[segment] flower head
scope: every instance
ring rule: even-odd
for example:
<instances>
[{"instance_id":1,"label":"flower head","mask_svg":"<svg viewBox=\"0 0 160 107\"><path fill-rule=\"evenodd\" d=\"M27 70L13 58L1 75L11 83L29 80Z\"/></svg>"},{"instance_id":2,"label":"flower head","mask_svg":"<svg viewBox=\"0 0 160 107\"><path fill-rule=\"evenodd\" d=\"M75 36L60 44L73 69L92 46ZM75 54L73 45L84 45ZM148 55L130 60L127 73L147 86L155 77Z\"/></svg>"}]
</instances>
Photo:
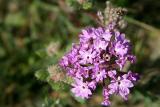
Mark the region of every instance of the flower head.
<instances>
[{"instance_id":1,"label":"flower head","mask_svg":"<svg viewBox=\"0 0 160 107\"><path fill-rule=\"evenodd\" d=\"M133 73L130 71L127 73L122 75L121 71L126 63L128 61L132 63L135 62L135 56L131 54L131 46L129 40L125 38L125 35L117 31L112 30L112 27L101 27L97 28L90 28L84 29L80 35L80 40L78 44L73 44L71 51L69 51L65 56L64 55L60 61L60 66L64 69L65 69L68 75L72 77L75 81L72 85L73 87L71 90L73 94L77 97L80 97L84 99L86 99L90 97L96 88L98 84L102 84L103 86L103 98L102 105L108 106L112 102L110 102L109 98L112 94L116 94L120 95L123 99L127 100L127 97L130 92L130 88L132 88L137 80L137 75ZM105 81L107 80L110 81L109 84Z\"/></svg>"}]
</instances>

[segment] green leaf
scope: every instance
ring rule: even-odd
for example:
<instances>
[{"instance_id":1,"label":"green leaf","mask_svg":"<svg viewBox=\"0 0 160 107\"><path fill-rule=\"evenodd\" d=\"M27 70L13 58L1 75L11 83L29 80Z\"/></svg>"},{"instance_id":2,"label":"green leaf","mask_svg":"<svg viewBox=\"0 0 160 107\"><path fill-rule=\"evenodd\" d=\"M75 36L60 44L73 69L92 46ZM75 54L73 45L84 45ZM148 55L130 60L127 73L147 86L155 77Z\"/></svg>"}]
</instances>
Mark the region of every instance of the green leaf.
<instances>
[{"instance_id":1,"label":"green leaf","mask_svg":"<svg viewBox=\"0 0 160 107\"><path fill-rule=\"evenodd\" d=\"M35 76L36 78L42 81L47 81L48 77L49 77L49 73L46 71L42 70L38 70L37 72L36 70Z\"/></svg>"},{"instance_id":2,"label":"green leaf","mask_svg":"<svg viewBox=\"0 0 160 107\"><path fill-rule=\"evenodd\" d=\"M52 98L46 97L43 105L41 106L46 107L54 107L55 106L55 102Z\"/></svg>"},{"instance_id":3,"label":"green leaf","mask_svg":"<svg viewBox=\"0 0 160 107\"><path fill-rule=\"evenodd\" d=\"M75 98L79 103L84 104L86 100L79 97L75 97Z\"/></svg>"},{"instance_id":4,"label":"green leaf","mask_svg":"<svg viewBox=\"0 0 160 107\"><path fill-rule=\"evenodd\" d=\"M47 56L46 53L46 51L42 49L36 51L36 55L37 55L41 58L45 58L43 57Z\"/></svg>"},{"instance_id":5,"label":"green leaf","mask_svg":"<svg viewBox=\"0 0 160 107\"><path fill-rule=\"evenodd\" d=\"M63 81L65 83L69 85L70 85L74 82L73 78L72 78L68 76L66 76Z\"/></svg>"},{"instance_id":6,"label":"green leaf","mask_svg":"<svg viewBox=\"0 0 160 107\"><path fill-rule=\"evenodd\" d=\"M64 83L60 82L49 81L48 83L50 84L52 89L57 91L62 90L65 88Z\"/></svg>"},{"instance_id":7,"label":"green leaf","mask_svg":"<svg viewBox=\"0 0 160 107\"><path fill-rule=\"evenodd\" d=\"M90 2L86 2L82 4L84 10L85 9L90 9L92 7L92 3Z\"/></svg>"},{"instance_id":8,"label":"green leaf","mask_svg":"<svg viewBox=\"0 0 160 107\"><path fill-rule=\"evenodd\" d=\"M5 20L5 24L9 26L22 26L27 22L25 17L24 17L22 13L13 13L15 14L11 13L7 15Z\"/></svg>"}]
</instances>

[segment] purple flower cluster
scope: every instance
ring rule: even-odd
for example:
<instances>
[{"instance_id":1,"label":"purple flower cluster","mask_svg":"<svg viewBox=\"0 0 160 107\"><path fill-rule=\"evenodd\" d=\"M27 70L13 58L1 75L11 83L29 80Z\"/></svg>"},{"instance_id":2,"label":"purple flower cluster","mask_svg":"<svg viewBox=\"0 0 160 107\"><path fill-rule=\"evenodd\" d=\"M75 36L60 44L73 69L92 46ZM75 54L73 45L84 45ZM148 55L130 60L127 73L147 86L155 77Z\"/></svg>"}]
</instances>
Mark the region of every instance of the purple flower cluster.
<instances>
[{"instance_id":1,"label":"purple flower cluster","mask_svg":"<svg viewBox=\"0 0 160 107\"><path fill-rule=\"evenodd\" d=\"M131 50L130 41L124 37L126 36L117 31L115 31L109 27L105 28L100 27L98 28L88 28L84 30L81 31L83 32L79 35L79 39L80 39L78 44L73 44L72 48L65 56L64 55L60 61L60 66L67 71L67 74L72 77L76 81L72 84L73 88L71 89L72 93L74 93L76 97L80 97L84 99L86 99L90 97L97 86L101 84L103 87L103 95L104 99L102 102L102 104L107 106L111 104L109 98L112 94L116 94L120 95L123 99L127 100L127 97L130 92L130 88L132 88L137 80L138 75L137 74L130 71L129 72L125 74L121 72L123 68L127 61L134 63L136 58L135 57L135 56L131 54Z\"/></svg>"}]
</instances>

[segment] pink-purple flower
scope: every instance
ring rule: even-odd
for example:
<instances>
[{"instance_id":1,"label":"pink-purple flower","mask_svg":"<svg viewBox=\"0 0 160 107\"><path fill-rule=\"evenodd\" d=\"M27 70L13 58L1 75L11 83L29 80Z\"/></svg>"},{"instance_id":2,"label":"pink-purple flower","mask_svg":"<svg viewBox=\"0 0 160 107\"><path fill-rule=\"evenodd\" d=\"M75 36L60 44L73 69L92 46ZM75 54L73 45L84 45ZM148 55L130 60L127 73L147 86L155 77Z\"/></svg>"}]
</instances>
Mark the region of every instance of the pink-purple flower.
<instances>
[{"instance_id":1,"label":"pink-purple flower","mask_svg":"<svg viewBox=\"0 0 160 107\"><path fill-rule=\"evenodd\" d=\"M103 100L101 104L105 106L109 106L111 103L109 99L110 94L108 92L110 91L105 87L104 86L102 94L103 96Z\"/></svg>"},{"instance_id":2,"label":"pink-purple flower","mask_svg":"<svg viewBox=\"0 0 160 107\"><path fill-rule=\"evenodd\" d=\"M90 89L89 88L89 87L87 83L82 81L83 80L77 79L75 79L75 83L71 85L73 86L73 87L71 91L78 97L80 97L84 99L85 98L89 98L89 95L93 94L92 93Z\"/></svg>"},{"instance_id":3,"label":"pink-purple flower","mask_svg":"<svg viewBox=\"0 0 160 107\"><path fill-rule=\"evenodd\" d=\"M71 90L73 94L77 97L82 97L80 98L86 99L90 97L98 85L101 84L103 87L103 98L102 105L103 105L107 106L111 104L110 99L110 95L115 94L120 95L123 99L127 100L127 98L130 92L130 90L134 85L134 84L138 79L138 74L134 73L130 71L127 73L121 72L123 69L126 62L134 63L136 59L136 57L135 56L131 54L131 45L129 40L125 38L125 34L118 32L120 31L114 31L111 26L110 24L109 27L87 28L82 30L82 33L80 33L79 38L79 42L78 44L74 44L73 43L72 48L65 56L64 55L60 61L60 65L67 73L70 76L75 80L73 84L72 83L72 88Z\"/></svg>"},{"instance_id":4,"label":"pink-purple flower","mask_svg":"<svg viewBox=\"0 0 160 107\"><path fill-rule=\"evenodd\" d=\"M105 70L106 69L103 69L95 71L92 75L92 79L95 79L96 81L97 82L102 81L104 81L102 80L106 78L106 74L107 74Z\"/></svg>"},{"instance_id":5,"label":"pink-purple flower","mask_svg":"<svg viewBox=\"0 0 160 107\"><path fill-rule=\"evenodd\" d=\"M96 56L96 52L92 49L88 49L90 50L80 50L79 53L80 63L83 64L92 64L93 62L93 60Z\"/></svg>"},{"instance_id":6,"label":"pink-purple flower","mask_svg":"<svg viewBox=\"0 0 160 107\"><path fill-rule=\"evenodd\" d=\"M123 78L123 75L122 77L118 76L118 77L112 80L111 81L109 85L108 86L109 90L109 94L115 94L113 93L118 94L125 100L127 100L128 95L130 91L129 92L129 88L133 87L134 86L131 80L127 79L128 78Z\"/></svg>"}]
</instances>

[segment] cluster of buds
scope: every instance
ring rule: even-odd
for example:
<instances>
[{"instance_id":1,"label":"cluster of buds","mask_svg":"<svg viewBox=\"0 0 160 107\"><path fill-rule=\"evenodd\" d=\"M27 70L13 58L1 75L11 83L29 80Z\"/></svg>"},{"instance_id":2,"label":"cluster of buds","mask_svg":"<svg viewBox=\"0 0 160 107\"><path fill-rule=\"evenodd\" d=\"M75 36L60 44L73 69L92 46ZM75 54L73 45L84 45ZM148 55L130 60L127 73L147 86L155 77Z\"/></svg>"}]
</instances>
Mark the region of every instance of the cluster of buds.
<instances>
[{"instance_id":1,"label":"cluster of buds","mask_svg":"<svg viewBox=\"0 0 160 107\"><path fill-rule=\"evenodd\" d=\"M112 23L112 25L114 28L114 30L121 29L126 27L126 24L123 18L123 17L127 12L128 11L124 8L119 7L117 8L112 5L108 0L106 3L106 7L104 11L104 12L99 11L98 14L97 14L101 25L104 26L108 25Z\"/></svg>"},{"instance_id":2,"label":"cluster of buds","mask_svg":"<svg viewBox=\"0 0 160 107\"><path fill-rule=\"evenodd\" d=\"M130 71L129 71L125 73L123 71L124 66L127 62L134 63L136 59L136 57L135 56L131 54L131 47L130 42L129 40L125 38L125 34L121 33L116 29L115 31L115 28L119 21L118 20L118 16L116 20L111 21L104 27L92 28L94 27L87 28L83 30L82 31L79 36L79 43L75 44L73 44L72 48L66 55L62 57L59 64L66 72L68 76L72 77L74 81L71 91L73 92L76 97L80 97L84 99L88 99L96 89L97 85L102 85L103 89L102 96L103 94L103 98L102 105L106 106L110 105L110 96L114 94L118 94L119 95L125 100L127 100L130 90L134 85L138 78L137 74Z\"/></svg>"}]
</instances>

